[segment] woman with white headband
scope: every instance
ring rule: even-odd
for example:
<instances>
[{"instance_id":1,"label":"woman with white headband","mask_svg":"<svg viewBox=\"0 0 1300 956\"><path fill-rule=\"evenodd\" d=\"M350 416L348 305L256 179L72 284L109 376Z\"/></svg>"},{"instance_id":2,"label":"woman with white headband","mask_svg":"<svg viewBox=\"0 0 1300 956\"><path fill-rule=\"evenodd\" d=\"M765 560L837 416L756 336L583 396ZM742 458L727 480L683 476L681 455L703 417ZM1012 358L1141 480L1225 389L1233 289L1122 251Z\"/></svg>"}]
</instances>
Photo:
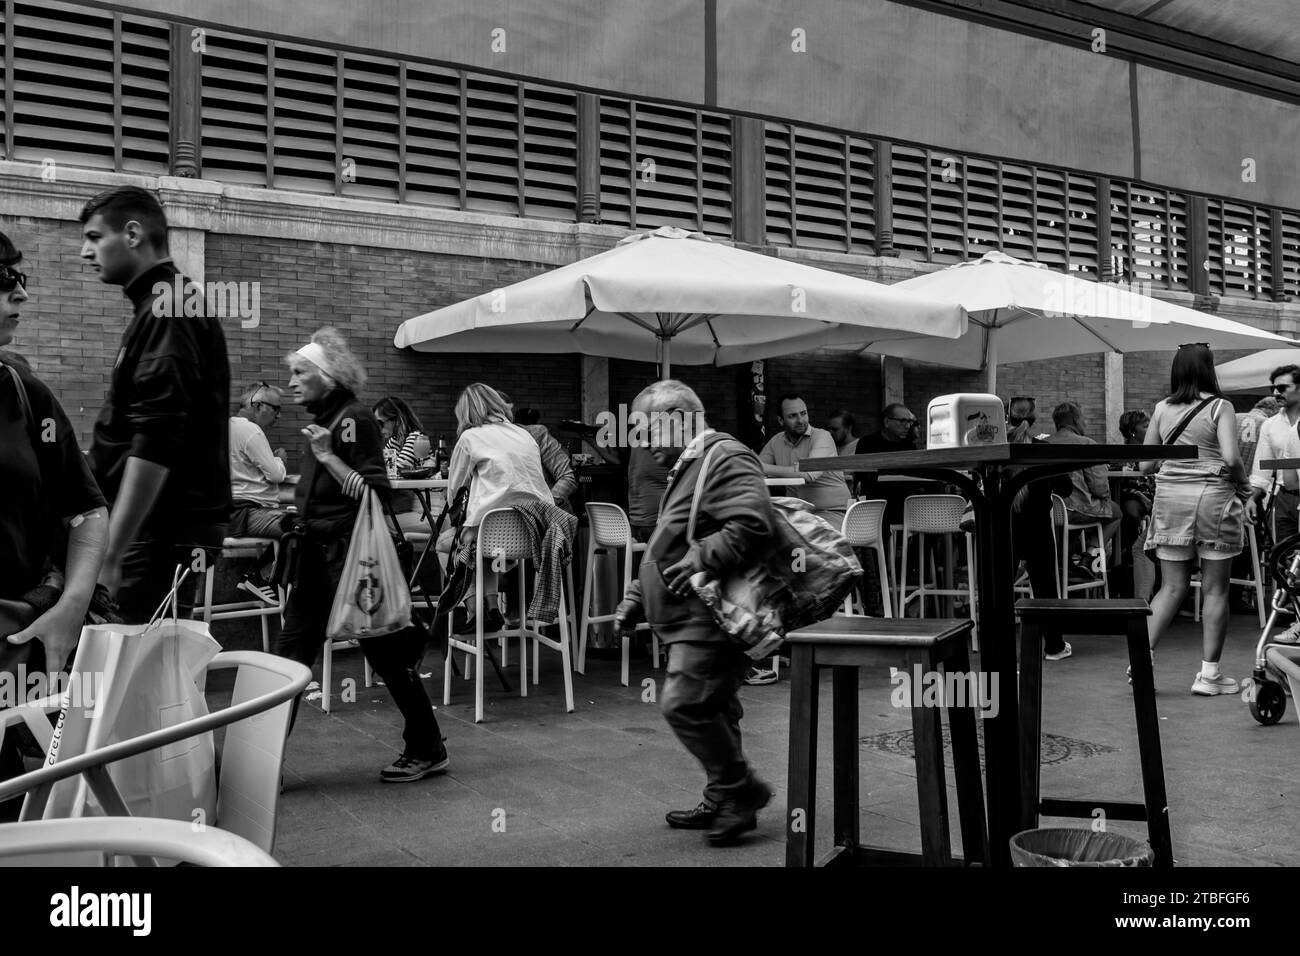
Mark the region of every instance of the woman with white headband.
<instances>
[{"instance_id":1,"label":"woman with white headband","mask_svg":"<svg viewBox=\"0 0 1300 956\"><path fill-rule=\"evenodd\" d=\"M311 667L326 639L327 620L340 579L361 497L367 486L389 493L379 427L368 405L359 401L356 392L365 382L365 373L337 330L325 327L313 335L312 342L286 357L290 370L288 394L313 415L313 422L302 430L310 446L295 493L295 503L306 529L295 583L288 600L276 652ZM385 782L409 782L446 771L449 762L429 697L419 679L417 669L424 652L424 634L414 626L394 634L368 638L360 643L365 656L386 686L405 720L403 754L379 775Z\"/></svg>"}]
</instances>

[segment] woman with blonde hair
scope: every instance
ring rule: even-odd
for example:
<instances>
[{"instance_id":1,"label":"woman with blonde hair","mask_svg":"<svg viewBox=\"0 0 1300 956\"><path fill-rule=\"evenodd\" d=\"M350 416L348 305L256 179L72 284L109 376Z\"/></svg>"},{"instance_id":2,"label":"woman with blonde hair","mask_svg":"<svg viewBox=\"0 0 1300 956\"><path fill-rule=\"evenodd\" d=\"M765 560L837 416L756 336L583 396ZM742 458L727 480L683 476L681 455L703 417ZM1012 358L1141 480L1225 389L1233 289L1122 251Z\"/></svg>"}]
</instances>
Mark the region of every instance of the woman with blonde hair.
<instances>
[{"instance_id":1,"label":"woman with blonde hair","mask_svg":"<svg viewBox=\"0 0 1300 956\"><path fill-rule=\"evenodd\" d=\"M464 389L456 402L457 440L451 456L448 475L448 493L451 501L462 486L469 489L465 520L458 547L473 546L483 515L496 508L507 507L511 498L523 494L551 504L552 496L545 477L538 444L527 430L513 423L509 405L495 389L483 383L473 383ZM504 619L494 602L488 602L483 633L493 633L504 627ZM474 595L472 589L465 600L466 615L454 628L459 635L473 633L476 628L472 613ZM489 568L484 569L484 599L496 593L496 573ZM453 528L444 531L438 543L438 550L445 554L453 549Z\"/></svg>"},{"instance_id":2,"label":"woman with blonde hair","mask_svg":"<svg viewBox=\"0 0 1300 956\"><path fill-rule=\"evenodd\" d=\"M356 392L365 384L365 372L336 328L324 328L313 335L310 343L285 357L291 373L287 393L313 415L313 422L301 431L310 444L295 493L295 503L304 532L294 585L289 595L276 651L311 668L326 638L327 621L344 567L355 520L368 487L383 495L390 494L379 428L369 407L358 400ZM417 671L424 652L424 635L416 626L391 634L366 638L361 645L364 654L388 690L405 721L403 754L379 774L383 782L409 782L446 771L449 762L432 706Z\"/></svg>"}]
</instances>

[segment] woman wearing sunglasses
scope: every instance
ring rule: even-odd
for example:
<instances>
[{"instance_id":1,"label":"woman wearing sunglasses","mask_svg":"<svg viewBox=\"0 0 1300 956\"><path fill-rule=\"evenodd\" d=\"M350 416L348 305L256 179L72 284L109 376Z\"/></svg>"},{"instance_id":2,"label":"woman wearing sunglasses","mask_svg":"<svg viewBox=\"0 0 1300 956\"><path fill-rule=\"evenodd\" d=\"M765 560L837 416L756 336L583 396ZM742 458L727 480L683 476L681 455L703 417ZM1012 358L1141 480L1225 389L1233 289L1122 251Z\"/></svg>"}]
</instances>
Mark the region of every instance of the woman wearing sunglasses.
<instances>
[{"instance_id":1,"label":"woman wearing sunglasses","mask_svg":"<svg viewBox=\"0 0 1300 956\"><path fill-rule=\"evenodd\" d=\"M22 675L62 671L75 648L94 592L107 541L107 505L79 448L72 425L48 387L23 364L9 357L0 368L0 535L0 670L20 678L16 686L29 687ZM8 238L0 233L0 350L10 345L22 317L22 306L29 300L27 276L17 269L23 256ZM16 734L9 734L0 749L0 780L23 771ZM0 819L14 818L20 799L0 808Z\"/></svg>"}]
</instances>

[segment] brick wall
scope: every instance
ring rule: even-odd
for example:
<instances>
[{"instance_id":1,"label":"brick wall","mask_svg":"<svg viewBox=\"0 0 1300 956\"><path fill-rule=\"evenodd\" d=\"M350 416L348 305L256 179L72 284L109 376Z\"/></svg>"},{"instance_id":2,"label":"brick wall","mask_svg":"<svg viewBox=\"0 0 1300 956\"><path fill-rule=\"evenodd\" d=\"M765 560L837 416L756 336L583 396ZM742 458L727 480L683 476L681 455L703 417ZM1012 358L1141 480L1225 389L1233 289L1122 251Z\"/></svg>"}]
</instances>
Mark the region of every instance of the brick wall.
<instances>
[{"instance_id":1,"label":"brick wall","mask_svg":"<svg viewBox=\"0 0 1300 956\"><path fill-rule=\"evenodd\" d=\"M22 306L20 321L9 349L25 357L60 400L84 444L103 401L110 371L129 316L129 304L118 288L101 283L94 272L79 260L80 228L76 223L0 215L0 228L25 255L20 268L29 275L29 301Z\"/></svg>"},{"instance_id":2,"label":"brick wall","mask_svg":"<svg viewBox=\"0 0 1300 956\"><path fill-rule=\"evenodd\" d=\"M1015 396L1029 396L1036 400L1039 424L1046 432L1053 429L1051 414L1054 407L1063 401L1073 401L1081 407L1088 433L1099 441L1105 440L1105 361L1102 352L1065 358L1003 365L997 369L997 392L1004 402ZM947 368L926 363L906 362L904 374L904 402L918 417L924 419L929 401L939 395L964 392L983 392L986 388L986 374L980 371Z\"/></svg>"},{"instance_id":3,"label":"brick wall","mask_svg":"<svg viewBox=\"0 0 1300 956\"><path fill-rule=\"evenodd\" d=\"M227 281L261 281L261 324L246 331L233 318L226 326L234 392L259 378L281 384L286 378L282 356L306 341L314 329L333 323L346 333L370 376L363 398L395 394L408 400L433 436L454 433L454 398L467 383L482 380L510 391L517 406L537 407L548 425L580 414L580 359L574 355L436 354L394 349L391 338L402 320L535 274L545 268L534 263L211 233L206 238L206 278ZM109 370L128 317L127 305L118 288L102 285L78 259L79 233L74 223L0 216L0 228L24 250L33 292L12 348L25 355L61 398L84 444L106 391ZM819 426L838 406L851 409L863 434L879 428L880 367L878 357L822 350L768 361L766 375L770 403L785 391L801 392ZM1099 354L1062 360L1005 366L998 371L1001 395L1034 394L1046 420L1052 406L1067 397L1080 403L1090 421L1099 422L1103 409L1103 360ZM748 377L748 366L724 368L678 366L673 372L699 391L715 426L729 430L737 429L742 380ZM912 362L905 365L905 401L920 417L934 395L983 389L983 374ZM657 375L653 362L610 362L611 402L628 402ZM1159 376L1139 363L1128 370L1126 402L1154 403L1143 389L1163 393L1168 357L1158 352ZM289 405L270 435L273 445L286 447L296 468L306 413ZM774 409L767 424L769 435L778 427Z\"/></svg>"}]
</instances>

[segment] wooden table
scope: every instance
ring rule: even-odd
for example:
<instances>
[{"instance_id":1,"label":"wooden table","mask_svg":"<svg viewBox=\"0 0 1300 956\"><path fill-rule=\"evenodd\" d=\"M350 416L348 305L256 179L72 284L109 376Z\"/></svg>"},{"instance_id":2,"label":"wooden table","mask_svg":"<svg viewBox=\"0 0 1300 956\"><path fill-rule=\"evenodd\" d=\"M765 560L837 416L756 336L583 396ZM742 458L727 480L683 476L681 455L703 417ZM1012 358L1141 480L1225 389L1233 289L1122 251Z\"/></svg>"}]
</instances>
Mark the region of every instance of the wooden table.
<instances>
[{"instance_id":1,"label":"wooden table","mask_svg":"<svg viewBox=\"0 0 1300 956\"><path fill-rule=\"evenodd\" d=\"M977 614L981 645L981 667L1003 691L997 715L985 718L985 767L991 864L1011 867L1009 840L1017 831L1021 816L1020 797L1019 709L1015 694L1006 690L1017 686L1015 626L1014 557L1011 528L1012 504L1017 492L1031 481L1109 462L1195 458L1195 445L1174 446L1034 443L975 446L804 459L799 469L809 471L831 469L864 472L886 472L938 479L959 487L973 505L976 526ZM980 479L979 485L966 471L974 472Z\"/></svg>"}]
</instances>

